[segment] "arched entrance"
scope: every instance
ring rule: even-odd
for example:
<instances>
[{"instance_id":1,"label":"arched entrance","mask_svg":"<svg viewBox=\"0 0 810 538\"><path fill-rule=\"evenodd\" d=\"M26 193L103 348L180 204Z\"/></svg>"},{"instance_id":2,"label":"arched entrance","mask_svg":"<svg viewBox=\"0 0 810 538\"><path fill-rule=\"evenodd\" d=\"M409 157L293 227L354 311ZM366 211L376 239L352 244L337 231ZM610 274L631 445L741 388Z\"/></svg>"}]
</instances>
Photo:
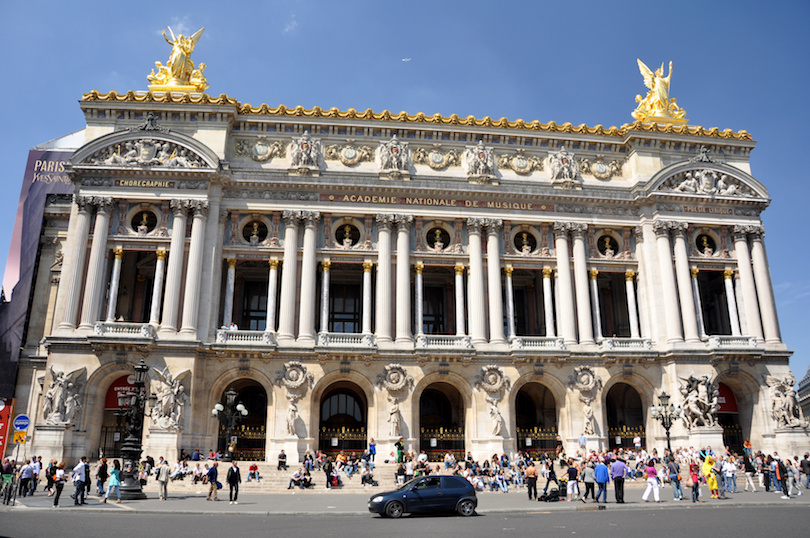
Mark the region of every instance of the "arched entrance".
<instances>
[{"instance_id":1,"label":"arched entrance","mask_svg":"<svg viewBox=\"0 0 810 538\"><path fill-rule=\"evenodd\" d=\"M640 395L636 389L625 383L617 383L607 392L606 404L609 444L611 449L620 447L627 448L634 448L633 439L637 436L641 438L641 446L646 446L646 434L644 426L644 412Z\"/></svg>"},{"instance_id":2,"label":"arched entrance","mask_svg":"<svg viewBox=\"0 0 810 538\"><path fill-rule=\"evenodd\" d=\"M465 457L464 433L465 409L463 398L458 389L448 383L438 382L430 385L422 392L419 403L420 421L420 450L424 450L430 461L441 461L447 451L452 452L457 461L462 461Z\"/></svg>"},{"instance_id":3,"label":"arched entrance","mask_svg":"<svg viewBox=\"0 0 810 538\"><path fill-rule=\"evenodd\" d=\"M515 401L516 433L518 450L537 456L542 452L554 452L556 445L555 440L558 433L557 426L557 408L553 393L544 385L534 382L530 382L523 386L517 393Z\"/></svg>"},{"instance_id":4,"label":"arched entrance","mask_svg":"<svg viewBox=\"0 0 810 538\"><path fill-rule=\"evenodd\" d=\"M368 405L363 391L354 383L347 381L339 381L328 387L320 400L319 447L327 455L334 455L342 451L346 453L353 452L362 452L366 447Z\"/></svg>"},{"instance_id":5,"label":"arched entrance","mask_svg":"<svg viewBox=\"0 0 810 538\"><path fill-rule=\"evenodd\" d=\"M718 383L718 402L719 408L717 412L717 421L719 425L723 427L723 440L724 446L729 447L732 453L743 454L744 435L741 427L737 402L734 392L728 386L723 383Z\"/></svg>"},{"instance_id":6,"label":"arched entrance","mask_svg":"<svg viewBox=\"0 0 810 538\"><path fill-rule=\"evenodd\" d=\"M121 408L118 401L118 395L134 391L134 374L125 374L114 380L108 388L104 401L104 408L97 457L118 458L122 457L121 446L126 435L124 422L119 413Z\"/></svg>"},{"instance_id":7,"label":"arched entrance","mask_svg":"<svg viewBox=\"0 0 810 538\"><path fill-rule=\"evenodd\" d=\"M240 379L228 385L228 388L233 388L237 393L235 405L241 402L248 409L248 415L243 417L233 434L237 439L234 458L241 461L265 461L265 448L267 413L267 393L262 385L252 379ZM226 432L224 426L220 423L218 437L218 451L223 454L227 447ZM225 394L226 389L218 400L224 404L226 400Z\"/></svg>"}]
</instances>

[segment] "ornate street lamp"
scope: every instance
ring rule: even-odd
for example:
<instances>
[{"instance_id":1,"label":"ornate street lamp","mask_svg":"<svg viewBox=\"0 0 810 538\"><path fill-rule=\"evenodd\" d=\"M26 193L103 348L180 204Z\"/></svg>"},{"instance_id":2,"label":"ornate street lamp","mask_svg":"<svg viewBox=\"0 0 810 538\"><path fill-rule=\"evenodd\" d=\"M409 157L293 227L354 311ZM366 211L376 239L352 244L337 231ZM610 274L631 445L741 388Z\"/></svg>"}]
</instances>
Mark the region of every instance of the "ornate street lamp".
<instances>
[{"instance_id":1,"label":"ornate street lamp","mask_svg":"<svg viewBox=\"0 0 810 538\"><path fill-rule=\"evenodd\" d=\"M218 402L213 406L212 415L218 418L220 423L226 430L226 445L224 453L222 456L222 461L231 461L233 456L232 453L236 446L231 446L231 439L233 431L242 418L248 415L248 410L241 402L234 406L235 401L238 393L231 387L225 394L226 401L224 405Z\"/></svg>"},{"instance_id":2,"label":"ornate street lamp","mask_svg":"<svg viewBox=\"0 0 810 538\"><path fill-rule=\"evenodd\" d=\"M659 406L652 406L651 412L653 417L661 422L666 432L667 440L667 449L670 454L672 454L670 442L670 430L675 420L676 420L680 417L682 410L680 406L674 406L673 404L669 404L670 396L664 391L659 396Z\"/></svg>"},{"instance_id":3,"label":"ornate street lamp","mask_svg":"<svg viewBox=\"0 0 810 538\"><path fill-rule=\"evenodd\" d=\"M122 473L121 495L124 500L147 498L142 489L137 474L142 448L141 442L145 405L148 399L151 407L156 399L154 395L147 398L145 388L146 375L149 369L142 357L139 364L134 367L135 371L134 389L118 395L119 410L118 415L124 419L126 436L122 444L121 451L124 462Z\"/></svg>"}]
</instances>

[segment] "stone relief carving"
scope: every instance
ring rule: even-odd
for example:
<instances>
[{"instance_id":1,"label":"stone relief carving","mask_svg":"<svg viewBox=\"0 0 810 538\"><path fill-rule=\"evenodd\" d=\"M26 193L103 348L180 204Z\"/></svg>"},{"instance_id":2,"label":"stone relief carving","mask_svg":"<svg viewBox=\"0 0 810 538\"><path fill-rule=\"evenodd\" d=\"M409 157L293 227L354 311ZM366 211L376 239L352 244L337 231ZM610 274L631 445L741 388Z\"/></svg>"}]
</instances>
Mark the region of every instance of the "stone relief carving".
<instances>
[{"instance_id":1,"label":"stone relief carving","mask_svg":"<svg viewBox=\"0 0 810 538\"><path fill-rule=\"evenodd\" d=\"M297 437L297 424L299 417L297 403L300 398L298 394L292 394L288 393L286 396L289 402L288 409L286 415L286 427L288 435L293 437Z\"/></svg>"},{"instance_id":2,"label":"stone relief carving","mask_svg":"<svg viewBox=\"0 0 810 538\"><path fill-rule=\"evenodd\" d=\"M796 382L792 373L781 377L768 375L763 377L766 384L770 387L771 403L771 415L775 422L777 428L806 428L810 427L803 414L801 407L799 406L797 394L794 388Z\"/></svg>"},{"instance_id":3,"label":"stone relief carving","mask_svg":"<svg viewBox=\"0 0 810 538\"><path fill-rule=\"evenodd\" d=\"M518 149L515 154L503 154L499 155L497 161L499 168L508 168L520 175L527 175L536 170L543 171L543 160L535 156L526 155L524 149Z\"/></svg>"},{"instance_id":4,"label":"stone relief carving","mask_svg":"<svg viewBox=\"0 0 810 538\"><path fill-rule=\"evenodd\" d=\"M397 137L397 135L393 135L390 141L380 143L376 151L376 160L380 173L389 173L392 177L407 173L411 162L411 152L407 142L401 142Z\"/></svg>"},{"instance_id":5,"label":"stone relief carving","mask_svg":"<svg viewBox=\"0 0 810 538\"><path fill-rule=\"evenodd\" d=\"M705 375L698 378L691 374L688 379L681 378L682 383L680 391L683 397L683 417L684 425L688 430L700 426L716 426L716 413L719 408L718 399L719 392L716 385L709 376Z\"/></svg>"},{"instance_id":6,"label":"stone relief carving","mask_svg":"<svg viewBox=\"0 0 810 538\"><path fill-rule=\"evenodd\" d=\"M561 213L582 213L591 214L614 215L621 215L636 216L640 213L637 208L610 207L598 206L588 206L568 204L556 204L555 209Z\"/></svg>"},{"instance_id":7,"label":"stone relief carving","mask_svg":"<svg viewBox=\"0 0 810 538\"><path fill-rule=\"evenodd\" d=\"M313 201L319 200L319 195L315 193L296 191L248 190L250 189L241 189L239 190L228 190L223 193L223 198L234 199L250 199L273 200Z\"/></svg>"},{"instance_id":8,"label":"stone relief carving","mask_svg":"<svg viewBox=\"0 0 810 538\"><path fill-rule=\"evenodd\" d=\"M456 150L452 149L446 152L441 152L441 145L435 144L433 150L428 150L424 148L419 148L414 151L413 156L413 162L417 164L427 164L432 170L443 170L450 166L458 166L461 162L460 156Z\"/></svg>"},{"instance_id":9,"label":"stone relief carving","mask_svg":"<svg viewBox=\"0 0 810 538\"><path fill-rule=\"evenodd\" d=\"M549 167L552 185L564 188L574 188L580 186L582 182L574 155L568 152L565 146L561 146L558 152L550 154L548 158L549 162Z\"/></svg>"},{"instance_id":10,"label":"stone relief carving","mask_svg":"<svg viewBox=\"0 0 810 538\"><path fill-rule=\"evenodd\" d=\"M330 145L325 148L324 158L328 160L338 160L346 166L355 166L361 162L372 161L374 158L374 149L369 146L355 146L354 140L348 139L346 145Z\"/></svg>"},{"instance_id":11,"label":"stone relief carving","mask_svg":"<svg viewBox=\"0 0 810 538\"><path fill-rule=\"evenodd\" d=\"M321 154L321 145L320 140L311 138L309 131L305 130L302 136L297 138L293 138L289 146L289 156L291 169L295 169L301 171L318 170Z\"/></svg>"},{"instance_id":12,"label":"stone relief carving","mask_svg":"<svg viewBox=\"0 0 810 538\"><path fill-rule=\"evenodd\" d=\"M51 364L49 368L51 375L51 380L48 390L44 393L43 418L45 423L53 425L66 425L75 424L78 413L82 407L79 394L84 384L86 376L86 368L81 368L69 373L62 371L56 371Z\"/></svg>"},{"instance_id":13,"label":"stone relief carving","mask_svg":"<svg viewBox=\"0 0 810 538\"><path fill-rule=\"evenodd\" d=\"M402 436L401 423L402 425L402 415L399 409L399 400L395 397L389 396L388 400L391 404L387 421L390 424L389 433L390 438L397 438Z\"/></svg>"},{"instance_id":14,"label":"stone relief carving","mask_svg":"<svg viewBox=\"0 0 810 538\"><path fill-rule=\"evenodd\" d=\"M177 376L173 376L167 366L162 370L153 367L153 373L154 393L157 398L156 402L151 411L152 424L161 429L182 429L182 420L184 408L189 403L189 397L185 392L185 388L180 379L185 378L191 373L187 370Z\"/></svg>"},{"instance_id":15,"label":"stone relief carving","mask_svg":"<svg viewBox=\"0 0 810 538\"><path fill-rule=\"evenodd\" d=\"M490 395L499 395L504 389L509 390L512 381L504 374L503 368L493 364L482 367L481 373L474 377L474 386L480 390L483 390Z\"/></svg>"},{"instance_id":16,"label":"stone relief carving","mask_svg":"<svg viewBox=\"0 0 810 538\"><path fill-rule=\"evenodd\" d=\"M183 168L203 168L207 166L204 160L197 154L191 150L173 142L156 140L148 138L143 138L125 142L121 144L112 145L95 152L85 159L84 163L98 165L121 166L163 167L170 168L176 167Z\"/></svg>"},{"instance_id":17,"label":"stone relief carving","mask_svg":"<svg viewBox=\"0 0 810 538\"><path fill-rule=\"evenodd\" d=\"M467 146L463 157L462 166L470 182L484 184L492 181L496 176L496 164L494 159L493 148L484 146L483 141L479 140L478 144L474 146Z\"/></svg>"},{"instance_id":18,"label":"stone relief carving","mask_svg":"<svg viewBox=\"0 0 810 538\"><path fill-rule=\"evenodd\" d=\"M583 157L579 161L579 169L581 173L591 174L596 178L602 180L610 179L615 176L620 176L622 173L622 162L617 160L606 161L603 155L598 155L594 161Z\"/></svg>"},{"instance_id":19,"label":"stone relief carving","mask_svg":"<svg viewBox=\"0 0 810 538\"><path fill-rule=\"evenodd\" d=\"M496 437L503 436L503 417L498 407L499 400L497 399L487 397L486 399L489 405L489 411L492 427L491 434Z\"/></svg>"},{"instance_id":20,"label":"stone relief carving","mask_svg":"<svg viewBox=\"0 0 810 538\"><path fill-rule=\"evenodd\" d=\"M589 398L583 398L582 400L584 404L583 409L583 433L586 435L595 435L595 422L594 411L591 405L592 400Z\"/></svg>"},{"instance_id":21,"label":"stone relief carving","mask_svg":"<svg viewBox=\"0 0 810 538\"><path fill-rule=\"evenodd\" d=\"M259 137L257 141L245 140L237 140L235 147L235 157L250 157L253 161L262 162L268 161L274 157L283 155L284 151L284 144L280 141L269 143L265 137Z\"/></svg>"},{"instance_id":22,"label":"stone relief carving","mask_svg":"<svg viewBox=\"0 0 810 538\"><path fill-rule=\"evenodd\" d=\"M399 403L407 398L409 391L413 388L414 378L407 373L403 366L397 363L388 364L384 369L384 373L378 374L376 386L380 390L387 390L388 394L387 398L391 405L388 416L387 421L390 425L389 430L389 434L391 438L397 438L402 436L402 430L403 418L399 407Z\"/></svg>"},{"instance_id":23,"label":"stone relief carving","mask_svg":"<svg viewBox=\"0 0 810 538\"><path fill-rule=\"evenodd\" d=\"M308 388L314 387L314 376L311 372L307 372L306 366L298 361L290 361L284 364L284 369L276 372L275 379L276 384L287 389L286 397L290 403L289 403L286 415L286 430L289 436L299 437L299 430L305 430L305 426L301 425L301 420L299 419L297 403L305 394Z\"/></svg>"},{"instance_id":24,"label":"stone relief carving","mask_svg":"<svg viewBox=\"0 0 810 538\"><path fill-rule=\"evenodd\" d=\"M589 366L580 366L575 368L574 374L570 376L568 384L569 390L575 390L579 392L579 399L583 404L583 433L586 435L596 435L595 427L596 423L593 410L591 403L597 399L598 394L602 387L602 381Z\"/></svg>"},{"instance_id":25,"label":"stone relief carving","mask_svg":"<svg viewBox=\"0 0 810 538\"><path fill-rule=\"evenodd\" d=\"M715 196L729 196L752 197L757 196L753 189L726 174L709 169L691 170L674 176L663 183L658 190L677 193L700 194Z\"/></svg>"}]
</instances>

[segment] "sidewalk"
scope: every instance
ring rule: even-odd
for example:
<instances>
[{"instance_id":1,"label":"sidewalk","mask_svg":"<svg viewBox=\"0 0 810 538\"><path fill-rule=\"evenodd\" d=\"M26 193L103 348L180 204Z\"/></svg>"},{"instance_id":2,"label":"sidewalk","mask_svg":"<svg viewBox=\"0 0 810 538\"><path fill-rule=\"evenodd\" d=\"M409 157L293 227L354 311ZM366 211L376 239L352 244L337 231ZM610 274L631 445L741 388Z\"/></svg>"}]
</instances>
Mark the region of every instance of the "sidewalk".
<instances>
[{"instance_id":1,"label":"sidewalk","mask_svg":"<svg viewBox=\"0 0 810 538\"><path fill-rule=\"evenodd\" d=\"M85 506L74 506L71 498L72 488L66 487L60 500L60 509L52 509L53 498L42 492L25 498L19 498L15 507L0 505L0 513L12 510L75 511L99 513L113 513L121 510L157 514L222 514L267 516L276 514L329 515L355 515L368 514L367 503L370 497L381 490L369 488L368 493L356 494L352 493L336 494L321 492L300 494L293 490L283 494L241 494L237 505L229 505L227 486L219 491L219 502L205 501L205 493L193 494L184 492L173 496L170 488L168 501L160 501L155 494L147 493L150 498L144 500L126 501L119 505L112 503L102 504L98 495L89 495ZM608 504L573 502L542 503L528 500L524 490L512 491L506 494L497 492L483 492L478 494L478 513L484 514L514 512L532 513L566 511L614 510L688 509L736 506L810 506L810 491L802 489L803 495L786 500L781 499L781 493L766 492L727 494L727 500L712 500L707 488L702 488L704 503L694 504L687 500L674 502L671 488L661 488L662 503L644 503L641 499L644 487L628 487L625 491L626 504L615 505L612 488L608 492Z\"/></svg>"}]
</instances>

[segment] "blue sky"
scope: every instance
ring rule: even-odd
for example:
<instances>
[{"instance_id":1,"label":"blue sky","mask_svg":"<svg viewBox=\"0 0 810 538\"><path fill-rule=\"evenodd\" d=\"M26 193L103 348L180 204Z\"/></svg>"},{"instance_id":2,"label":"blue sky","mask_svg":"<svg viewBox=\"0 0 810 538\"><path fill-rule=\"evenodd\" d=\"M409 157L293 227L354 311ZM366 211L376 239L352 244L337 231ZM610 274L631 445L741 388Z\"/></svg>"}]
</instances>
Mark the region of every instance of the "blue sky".
<instances>
[{"instance_id":1,"label":"blue sky","mask_svg":"<svg viewBox=\"0 0 810 538\"><path fill-rule=\"evenodd\" d=\"M169 50L160 33L168 24L177 32L189 33L207 27L192 59L206 63L211 95L226 93L240 102L383 110L517 118L611 126L630 122L636 94L645 92L635 58L652 66L674 60L671 94L686 111L690 124L750 131L758 144L751 156L752 174L766 186L774 202L764 214L766 241L784 341L795 353L792 362L795 377L802 378L810 365L808 245L799 219L808 213L810 126L810 62L807 54L810 2L804 1L567 2L523 1L299 1L229 2L200 0L193 2L1 2L0 11L4 26L0 41L3 58L0 117L3 196L0 200L0 267L4 266L28 150L33 146L82 128L83 118L77 103L84 91L145 90L154 61L167 61Z\"/></svg>"}]
</instances>

